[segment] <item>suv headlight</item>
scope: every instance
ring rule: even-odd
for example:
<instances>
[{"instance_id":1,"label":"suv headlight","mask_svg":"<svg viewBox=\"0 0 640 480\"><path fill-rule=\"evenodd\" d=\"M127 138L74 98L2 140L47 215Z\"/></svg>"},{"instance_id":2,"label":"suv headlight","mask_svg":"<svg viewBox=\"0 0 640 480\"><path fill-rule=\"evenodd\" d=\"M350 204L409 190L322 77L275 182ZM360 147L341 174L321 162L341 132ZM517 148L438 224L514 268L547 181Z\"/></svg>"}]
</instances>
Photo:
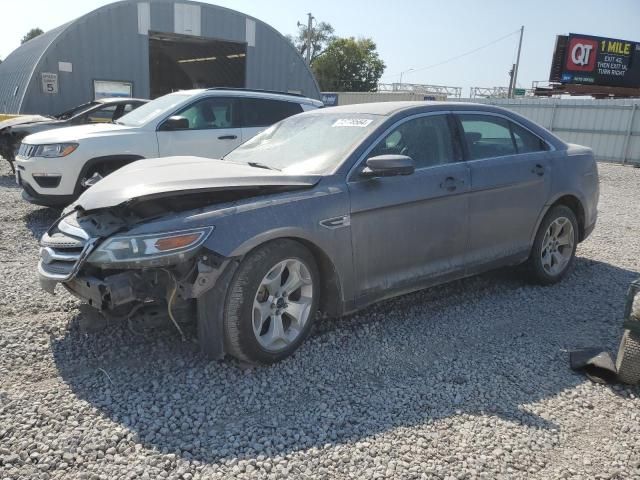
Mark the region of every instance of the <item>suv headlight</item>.
<instances>
[{"instance_id":1,"label":"suv headlight","mask_svg":"<svg viewBox=\"0 0 640 480\"><path fill-rule=\"evenodd\" d=\"M117 236L109 238L93 251L86 261L91 264L111 268L132 268L155 267L173 265L182 262L197 250L206 241L214 227L201 228L181 231L133 236Z\"/></svg>"},{"instance_id":2,"label":"suv headlight","mask_svg":"<svg viewBox=\"0 0 640 480\"><path fill-rule=\"evenodd\" d=\"M64 157L70 154L77 149L78 145L77 143L61 143L57 144L49 144L41 145L37 146L32 156L50 158Z\"/></svg>"}]
</instances>

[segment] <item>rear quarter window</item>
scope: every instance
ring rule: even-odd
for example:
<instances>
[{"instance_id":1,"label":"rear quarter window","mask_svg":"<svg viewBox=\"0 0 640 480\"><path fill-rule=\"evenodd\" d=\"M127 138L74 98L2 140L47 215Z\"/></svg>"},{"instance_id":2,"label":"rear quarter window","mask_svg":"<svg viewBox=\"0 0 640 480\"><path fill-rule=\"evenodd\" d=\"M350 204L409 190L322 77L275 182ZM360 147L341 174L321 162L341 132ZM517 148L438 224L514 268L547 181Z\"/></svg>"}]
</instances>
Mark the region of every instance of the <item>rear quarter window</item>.
<instances>
[{"instance_id":1,"label":"rear quarter window","mask_svg":"<svg viewBox=\"0 0 640 480\"><path fill-rule=\"evenodd\" d=\"M269 126L291 116L303 112L302 106L299 103L269 99L247 98L241 100L243 117L243 127L262 127Z\"/></svg>"},{"instance_id":2,"label":"rear quarter window","mask_svg":"<svg viewBox=\"0 0 640 480\"><path fill-rule=\"evenodd\" d=\"M547 143L536 135L517 124L511 122L511 127L516 145L518 153L529 153L549 150Z\"/></svg>"}]
</instances>

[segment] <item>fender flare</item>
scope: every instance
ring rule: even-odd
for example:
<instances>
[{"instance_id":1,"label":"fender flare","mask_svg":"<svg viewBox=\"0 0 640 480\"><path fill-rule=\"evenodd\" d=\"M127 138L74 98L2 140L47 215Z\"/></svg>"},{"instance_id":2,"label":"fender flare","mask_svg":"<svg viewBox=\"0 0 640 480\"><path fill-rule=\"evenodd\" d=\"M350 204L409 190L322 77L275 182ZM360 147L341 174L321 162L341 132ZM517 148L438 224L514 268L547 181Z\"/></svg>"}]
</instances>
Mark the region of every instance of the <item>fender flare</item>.
<instances>
[{"instance_id":1,"label":"fender flare","mask_svg":"<svg viewBox=\"0 0 640 480\"><path fill-rule=\"evenodd\" d=\"M530 241L530 245L533 245L534 240L543 219L548 212L550 208L558 202L561 198L566 197L574 197L578 202L584 213L584 202L580 195L575 192L563 192L555 195L551 198L549 202L545 204L538 217ZM584 232L579 232L580 241L584 240L583 239ZM579 222L579 212L576 212L576 216ZM581 226L582 229L586 228L586 224Z\"/></svg>"},{"instance_id":2,"label":"fender flare","mask_svg":"<svg viewBox=\"0 0 640 480\"><path fill-rule=\"evenodd\" d=\"M241 258L254 249L268 242L283 239L289 239L299 242L309 250L315 258L324 282L322 290L320 305L323 312L331 316L340 316L346 312L346 303L344 287L344 281L330 256L326 253L326 249L319 245L305 230L289 227L283 227L274 230L270 230L250 238L239 245L230 253L224 255L233 258Z\"/></svg>"}]
</instances>

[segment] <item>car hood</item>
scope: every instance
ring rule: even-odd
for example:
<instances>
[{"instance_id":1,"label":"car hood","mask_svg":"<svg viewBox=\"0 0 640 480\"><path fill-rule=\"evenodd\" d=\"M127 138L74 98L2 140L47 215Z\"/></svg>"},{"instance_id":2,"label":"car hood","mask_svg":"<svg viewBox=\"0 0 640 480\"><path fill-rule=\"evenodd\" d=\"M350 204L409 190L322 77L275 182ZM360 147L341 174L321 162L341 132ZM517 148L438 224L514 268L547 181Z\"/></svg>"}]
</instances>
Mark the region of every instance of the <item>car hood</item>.
<instances>
[{"instance_id":1,"label":"car hood","mask_svg":"<svg viewBox=\"0 0 640 480\"><path fill-rule=\"evenodd\" d=\"M10 127L18 126L30 125L35 123L50 122L54 122L58 120L47 117L39 115L23 115L19 116L0 121L0 130Z\"/></svg>"},{"instance_id":2,"label":"car hood","mask_svg":"<svg viewBox=\"0 0 640 480\"><path fill-rule=\"evenodd\" d=\"M318 183L321 175L288 175L281 172L226 161L187 156L180 156L136 161L120 169L101 180L82 194L70 208L79 208L86 211L112 207L135 201L151 200L192 193L237 190L254 190L263 193L271 188L275 191L281 187L298 188L309 188Z\"/></svg>"},{"instance_id":3,"label":"car hood","mask_svg":"<svg viewBox=\"0 0 640 480\"><path fill-rule=\"evenodd\" d=\"M37 133L30 135L23 140L23 143L34 145L55 143L72 142L76 142L87 138L106 135L110 135L136 129L132 127L110 123L100 123L98 124L92 124L59 128Z\"/></svg>"}]
</instances>

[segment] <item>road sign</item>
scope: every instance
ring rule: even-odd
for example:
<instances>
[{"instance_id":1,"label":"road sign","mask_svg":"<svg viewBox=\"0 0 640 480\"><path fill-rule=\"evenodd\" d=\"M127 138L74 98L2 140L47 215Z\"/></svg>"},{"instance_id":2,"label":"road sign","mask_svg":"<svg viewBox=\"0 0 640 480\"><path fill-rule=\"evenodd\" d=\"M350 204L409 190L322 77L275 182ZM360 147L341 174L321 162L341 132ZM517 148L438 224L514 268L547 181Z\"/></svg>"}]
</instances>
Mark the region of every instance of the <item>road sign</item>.
<instances>
[{"instance_id":1,"label":"road sign","mask_svg":"<svg viewBox=\"0 0 640 480\"><path fill-rule=\"evenodd\" d=\"M42 83L42 87L43 93L50 94L58 94L58 75L55 73L41 73Z\"/></svg>"}]
</instances>

